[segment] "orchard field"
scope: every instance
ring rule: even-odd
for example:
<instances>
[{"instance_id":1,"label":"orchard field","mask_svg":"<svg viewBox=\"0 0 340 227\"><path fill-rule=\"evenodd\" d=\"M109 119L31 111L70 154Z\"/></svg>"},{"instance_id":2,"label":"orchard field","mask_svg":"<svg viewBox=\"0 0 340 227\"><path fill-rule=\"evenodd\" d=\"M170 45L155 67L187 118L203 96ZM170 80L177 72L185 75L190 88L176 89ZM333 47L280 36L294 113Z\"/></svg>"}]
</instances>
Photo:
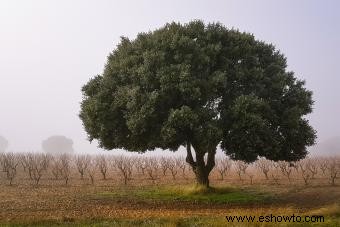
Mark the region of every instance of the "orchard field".
<instances>
[{"instance_id":1,"label":"orchard field","mask_svg":"<svg viewBox=\"0 0 340 227\"><path fill-rule=\"evenodd\" d=\"M100 155L96 156L84 155L66 155L56 156L34 153L1 153L0 190L0 226L51 226L55 225L68 226L223 226L271 226L275 225L290 226L340 226L340 188L339 184L340 164L340 157L324 158L308 158L295 163L281 162L273 162L263 159L250 164L221 157L216 157L216 165L210 176L211 189L196 188L194 175L182 156L172 156L166 157L137 155L131 156ZM246 222L228 222L226 216L262 215L296 215L307 216L316 215L325 217L323 222L260 222L254 223Z\"/></svg>"}]
</instances>

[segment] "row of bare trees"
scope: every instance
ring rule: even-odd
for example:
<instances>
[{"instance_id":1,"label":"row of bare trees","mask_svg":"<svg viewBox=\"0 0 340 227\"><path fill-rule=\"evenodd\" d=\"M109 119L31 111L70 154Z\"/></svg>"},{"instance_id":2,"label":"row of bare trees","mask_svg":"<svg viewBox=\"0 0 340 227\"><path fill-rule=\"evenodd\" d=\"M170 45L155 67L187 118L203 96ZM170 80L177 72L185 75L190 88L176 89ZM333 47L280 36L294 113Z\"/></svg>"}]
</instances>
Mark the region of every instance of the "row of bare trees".
<instances>
[{"instance_id":1,"label":"row of bare trees","mask_svg":"<svg viewBox=\"0 0 340 227\"><path fill-rule=\"evenodd\" d=\"M276 162L268 160L261 158L255 162L251 164L246 163L242 161L234 161L229 159L225 157L225 158L218 159L216 169L220 176L220 180L223 180L233 168L238 177L241 182L247 176L250 180L251 185L257 172L261 173L266 180L272 180L278 184L282 177L286 178L290 183L292 180L292 176L295 175L296 179L300 177L303 181L305 185L309 185L310 181L316 178L317 174L322 178L328 178L330 184L335 185L336 179L340 177L340 157L326 158L307 158L296 162L292 162L280 161Z\"/></svg>"},{"instance_id":2,"label":"row of bare trees","mask_svg":"<svg viewBox=\"0 0 340 227\"><path fill-rule=\"evenodd\" d=\"M275 162L264 159L260 159L254 163L256 167L264 176L268 181L271 177L277 184L280 179L280 175L286 178L290 183L292 180L292 174L302 178L305 185L309 184L311 180L316 178L318 173L320 177L329 179L330 184L335 185L335 179L339 177L340 169L340 158L338 157L336 158L309 158L301 160L297 162L287 162L283 161Z\"/></svg>"},{"instance_id":3,"label":"row of bare trees","mask_svg":"<svg viewBox=\"0 0 340 227\"><path fill-rule=\"evenodd\" d=\"M6 172L6 178L11 186L14 179L17 175L18 170L21 168L28 178L34 182L34 185L38 185L43 175L50 174L54 180L63 180L67 186L68 182L73 171L78 173L81 180L88 178L93 185L94 183L96 174L100 174L102 176L102 180L107 180L108 173L112 170L120 175L124 184L127 184L132 178L133 171L146 177L154 182L162 176L166 176L168 172L169 172L174 180L180 171L185 178L187 166L183 158L165 158L145 157L105 155L98 155L94 156L90 155L79 155L71 156L66 154L55 156L39 153L26 153L22 154L10 153L0 153L0 166L5 174Z\"/></svg>"},{"instance_id":4,"label":"row of bare trees","mask_svg":"<svg viewBox=\"0 0 340 227\"><path fill-rule=\"evenodd\" d=\"M136 156L112 155L77 155L71 156L66 154L57 156L39 153L0 153L0 167L5 177L11 186L20 168L32 182L34 185L38 185L42 178L50 176L55 180L62 180L67 186L72 174L77 173L81 180L89 179L90 183L94 185L96 176L99 174L102 180L107 180L109 175L113 172L115 176L120 176L121 180L125 185L135 177L141 176L154 182L168 175L174 180L180 177L183 179L189 179L190 168L186 163L184 157L148 157L141 155ZM255 162L250 164L240 161L233 161L226 157L216 159L216 165L215 170L220 181L230 177L233 170L241 182L248 178L253 185L253 180L255 176L263 175L264 179L273 181L278 184L281 179L286 178L290 183L293 179L301 178L306 186L311 180L316 178L316 176L329 179L330 184L335 185L336 181L340 174L340 158L310 158L295 162L286 162L282 161L276 162L270 161L262 158Z\"/></svg>"}]
</instances>

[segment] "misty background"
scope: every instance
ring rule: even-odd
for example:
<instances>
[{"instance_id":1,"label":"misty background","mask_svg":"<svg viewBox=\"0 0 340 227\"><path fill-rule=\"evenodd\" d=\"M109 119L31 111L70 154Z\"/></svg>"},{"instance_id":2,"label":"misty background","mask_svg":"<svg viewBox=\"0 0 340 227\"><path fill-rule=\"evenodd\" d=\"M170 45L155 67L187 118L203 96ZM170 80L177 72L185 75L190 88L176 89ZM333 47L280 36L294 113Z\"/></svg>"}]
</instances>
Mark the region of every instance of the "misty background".
<instances>
[{"instance_id":1,"label":"misty background","mask_svg":"<svg viewBox=\"0 0 340 227\"><path fill-rule=\"evenodd\" d=\"M306 87L314 92L313 98L315 102L313 113L307 117L312 125L317 131L319 145L314 149L321 150L340 149L340 93L338 87L340 83L340 69L339 65L340 54L338 42L340 38L340 2L335 0L318 1L314 0L283 0L279 1L263 0L230 0L226 1L178 0L157 1L147 0L138 1L78 0L0 0L0 135L5 137L9 142L8 150L19 151L41 151L41 142L51 135L63 135L73 140L74 151L94 153L100 150L95 143L90 144L78 116L82 96L81 88L91 77L102 73L107 56L116 47L122 35L132 39L139 33L153 30L173 21L184 23L198 18L206 22L220 22L228 27L252 33L256 38L275 45L288 59L288 69L294 71L297 78L306 80Z\"/></svg>"}]
</instances>

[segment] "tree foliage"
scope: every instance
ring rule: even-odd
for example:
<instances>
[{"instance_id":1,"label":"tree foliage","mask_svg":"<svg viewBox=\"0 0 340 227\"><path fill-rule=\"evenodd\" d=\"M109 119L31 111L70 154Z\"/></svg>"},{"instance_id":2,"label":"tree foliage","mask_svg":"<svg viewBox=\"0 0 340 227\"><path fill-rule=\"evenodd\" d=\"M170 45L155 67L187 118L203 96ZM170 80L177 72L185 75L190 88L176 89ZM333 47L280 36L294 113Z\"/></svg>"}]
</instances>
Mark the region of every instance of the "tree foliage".
<instances>
[{"instance_id":1,"label":"tree foliage","mask_svg":"<svg viewBox=\"0 0 340 227\"><path fill-rule=\"evenodd\" d=\"M58 155L67 154L73 153L73 143L72 139L70 139L64 136L59 136L55 135L57 136L52 136L48 138L42 142L42 147L43 149L46 153Z\"/></svg>"},{"instance_id":2,"label":"tree foliage","mask_svg":"<svg viewBox=\"0 0 340 227\"><path fill-rule=\"evenodd\" d=\"M304 116L312 111L312 92L306 89L303 81L297 79L293 72L287 71L286 58L272 45L255 39L252 34L231 30L218 23L204 25L203 21L194 21L187 24L170 23L159 29L148 33L140 33L133 41L123 36L117 47L108 57L103 74L95 76L82 88L83 95L80 116L90 140L97 139L101 147L108 149L121 148L131 151L143 152L157 148L176 150L182 145L195 148L196 157L209 153L214 158L216 148L219 144L222 150L233 159L251 162L262 156L272 160L299 160L307 155L306 147L313 144L316 136L314 131ZM190 163L198 165L198 161Z\"/></svg>"}]
</instances>

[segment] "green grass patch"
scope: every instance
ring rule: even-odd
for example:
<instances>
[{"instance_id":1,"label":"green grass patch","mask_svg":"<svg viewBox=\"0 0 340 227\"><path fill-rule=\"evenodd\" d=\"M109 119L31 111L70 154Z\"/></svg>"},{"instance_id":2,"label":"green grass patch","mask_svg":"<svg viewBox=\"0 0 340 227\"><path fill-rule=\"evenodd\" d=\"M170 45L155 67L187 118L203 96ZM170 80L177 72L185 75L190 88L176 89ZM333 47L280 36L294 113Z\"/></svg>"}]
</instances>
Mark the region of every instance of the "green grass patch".
<instances>
[{"instance_id":1,"label":"green grass patch","mask_svg":"<svg viewBox=\"0 0 340 227\"><path fill-rule=\"evenodd\" d=\"M105 192L99 193L94 197L98 199L124 200L131 201L131 200L143 202L177 202L175 201L182 202L200 203L211 204L240 204L268 202L273 200L273 196L270 194L254 190L230 187L219 187L206 189L194 186L168 186L158 187L146 187L130 189L123 189L110 192Z\"/></svg>"}]
</instances>

